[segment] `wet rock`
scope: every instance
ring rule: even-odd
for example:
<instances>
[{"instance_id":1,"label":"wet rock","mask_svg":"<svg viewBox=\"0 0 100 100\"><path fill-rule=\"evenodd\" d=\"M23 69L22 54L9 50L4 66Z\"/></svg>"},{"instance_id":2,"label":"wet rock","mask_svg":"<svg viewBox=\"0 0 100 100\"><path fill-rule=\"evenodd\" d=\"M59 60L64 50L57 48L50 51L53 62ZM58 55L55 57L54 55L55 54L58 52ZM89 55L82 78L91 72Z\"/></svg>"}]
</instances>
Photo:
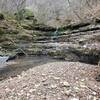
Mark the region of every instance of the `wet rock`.
<instances>
[{"instance_id":1,"label":"wet rock","mask_svg":"<svg viewBox=\"0 0 100 100\"><path fill-rule=\"evenodd\" d=\"M12 56L8 57L9 58L5 61L7 62L13 60L17 59L16 58L16 56Z\"/></svg>"},{"instance_id":2,"label":"wet rock","mask_svg":"<svg viewBox=\"0 0 100 100\"><path fill-rule=\"evenodd\" d=\"M4 20L5 19L3 14L1 12L0 14L0 20Z\"/></svg>"}]
</instances>

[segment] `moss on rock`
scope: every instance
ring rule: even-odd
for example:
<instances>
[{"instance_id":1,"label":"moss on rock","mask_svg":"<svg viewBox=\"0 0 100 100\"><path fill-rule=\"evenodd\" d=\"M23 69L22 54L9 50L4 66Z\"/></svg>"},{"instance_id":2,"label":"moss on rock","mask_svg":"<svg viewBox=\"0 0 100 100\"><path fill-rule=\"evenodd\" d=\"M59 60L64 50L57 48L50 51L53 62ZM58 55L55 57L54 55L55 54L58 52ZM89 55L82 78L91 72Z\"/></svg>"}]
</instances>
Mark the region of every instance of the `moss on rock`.
<instances>
[{"instance_id":1,"label":"moss on rock","mask_svg":"<svg viewBox=\"0 0 100 100\"><path fill-rule=\"evenodd\" d=\"M24 33L20 34L19 34L17 38L17 39L24 40L28 41L33 39L32 35Z\"/></svg>"},{"instance_id":2,"label":"moss on rock","mask_svg":"<svg viewBox=\"0 0 100 100\"><path fill-rule=\"evenodd\" d=\"M3 49L10 50L17 49L17 45L16 47L12 42L6 41L2 43L1 46Z\"/></svg>"},{"instance_id":3,"label":"moss on rock","mask_svg":"<svg viewBox=\"0 0 100 100\"><path fill-rule=\"evenodd\" d=\"M5 34L18 34L20 32L18 30L14 29L15 30L10 29L6 29L0 28L0 35Z\"/></svg>"}]
</instances>

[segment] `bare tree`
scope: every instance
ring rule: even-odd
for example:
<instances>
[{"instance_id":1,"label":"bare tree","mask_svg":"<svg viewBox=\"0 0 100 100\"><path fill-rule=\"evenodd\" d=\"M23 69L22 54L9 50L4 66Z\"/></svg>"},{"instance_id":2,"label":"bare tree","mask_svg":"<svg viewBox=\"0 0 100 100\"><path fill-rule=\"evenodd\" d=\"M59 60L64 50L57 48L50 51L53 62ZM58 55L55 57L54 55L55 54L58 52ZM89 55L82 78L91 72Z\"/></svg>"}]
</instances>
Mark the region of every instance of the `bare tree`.
<instances>
[{"instance_id":1,"label":"bare tree","mask_svg":"<svg viewBox=\"0 0 100 100\"><path fill-rule=\"evenodd\" d=\"M16 6L16 18L20 23L20 21L23 17L23 12L24 14L23 10L25 7L26 0L15 0L13 1L15 8Z\"/></svg>"}]
</instances>

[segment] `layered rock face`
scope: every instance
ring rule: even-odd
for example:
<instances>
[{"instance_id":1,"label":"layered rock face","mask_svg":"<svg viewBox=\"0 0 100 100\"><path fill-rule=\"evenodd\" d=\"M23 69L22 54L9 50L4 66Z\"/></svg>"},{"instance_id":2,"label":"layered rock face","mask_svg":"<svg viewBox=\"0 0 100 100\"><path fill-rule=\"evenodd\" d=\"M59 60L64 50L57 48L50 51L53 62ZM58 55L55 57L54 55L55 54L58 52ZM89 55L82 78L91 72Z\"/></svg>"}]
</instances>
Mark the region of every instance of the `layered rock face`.
<instances>
[{"instance_id":1,"label":"layered rock face","mask_svg":"<svg viewBox=\"0 0 100 100\"><path fill-rule=\"evenodd\" d=\"M11 50L15 53L16 49L21 49L29 55L47 55L52 57L56 59L59 59L69 61L78 61L91 64L98 64L98 63L100 59L100 25L99 21L100 20L96 21L96 25L91 24L91 22L85 23L79 23L67 25L63 27L56 28L48 26L41 24L43 25L38 24L32 25L32 23L27 23L21 26L21 30L16 29L17 26L13 27L9 25L9 27L4 28L3 24L9 24L5 21L1 21L3 22L1 29L3 34L2 35L0 38L1 44L0 42L1 50L2 51L10 52ZM10 25L13 22L9 22ZM14 22L13 23L14 25Z\"/></svg>"}]
</instances>

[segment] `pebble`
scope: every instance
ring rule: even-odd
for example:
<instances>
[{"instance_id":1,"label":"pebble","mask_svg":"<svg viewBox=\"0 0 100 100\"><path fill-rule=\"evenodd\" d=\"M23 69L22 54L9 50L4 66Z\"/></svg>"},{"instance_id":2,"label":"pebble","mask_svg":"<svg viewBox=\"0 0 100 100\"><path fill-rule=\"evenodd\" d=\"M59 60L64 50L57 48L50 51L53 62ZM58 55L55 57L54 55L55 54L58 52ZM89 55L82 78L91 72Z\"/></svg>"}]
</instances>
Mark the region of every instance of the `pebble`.
<instances>
[{"instance_id":1,"label":"pebble","mask_svg":"<svg viewBox=\"0 0 100 100\"><path fill-rule=\"evenodd\" d=\"M69 97L68 100L79 100L79 97Z\"/></svg>"},{"instance_id":2,"label":"pebble","mask_svg":"<svg viewBox=\"0 0 100 100\"><path fill-rule=\"evenodd\" d=\"M93 97L93 100L100 100L96 98L98 97Z\"/></svg>"},{"instance_id":3,"label":"pebble","mask_svg":"<svg viewBox=\"0 0 100 100\"><path fill-rule=\"evenodd\" d=\"M65 89L64 89L64 94L66 95L70 95L72 90L70 88L69 90Z\"/></svg>"},{"instance_id":4,"label":"pebble","mask_svg":"<svg viewBox=\"0 0 100 100\"><path fill-rule=\"evenodd\" d=\"M42 81L43 82L44 82L48 79L43 78Z\"/></svg>"},{"instance_id":5,"label":"pebble","mask_svg":"<svg viewBox=\"0 0 100 100\"><path fill-rule=\"evenodd\" d=\"M75 86L72 88L74 88L77 93L80 89L80 88Z\"/></svg>"},{"instance_id":6,"label":"pebble","mask_svg":"<svg viewBox=\"0 0 100 100\"><path fill-rule=\"evenodd\" d=\"M23 90L19 91L22 93L25 91Z\"/></svg>"},{"instance_id":7,"label":"pebble","mask_svg":"<svg viewBox=\"0 0 100 100\"><path fill-rule=\"evenodd\" d=\"M20 80L22 78L21 75L17 75L17 76Z\"/></svg>"},{"instance_id":8,"label":"pebble","mask_svg":"<svg viewBox=\"0 0 100 100\"><path fill-rule=\"evenodd\" d=\"M86 98L89 99L93 98L92 97L92 95L90 95Z\"/></svg>"},{"instance_id":9,"label":"pebble","mask_svg":"<svg viewBox=\"0 0 100 100\"><path fill-rule=\"evenodd\" d=\"M46 76L46 74L42 73L42 76Z\"/></svg>"},{"instance_id":10,"label":"pebble","mask_svg":"<svg viewBox=\"0 0 100 100\"><path fill-rule=\"evenodd\" d=\"M80 82L80 87L82 88L86 88L88 87L84 84L86 83Z\"/></svg>"},{"instance_id":11,"label":"pebble","mask_svg":"<svg viewBox=\"0 0 100 100\"><path fill-rule=\"evenodd\" d=\"M81 79L81 82L84 82L85 80L86 79Z\"/></svg>"},{"instance_id":12,"label":"pebble","mask_svg":"<svg viewBox=\"0 0 100 100\"><path fill-rule=\"evenodd\" d=\"M18 97L19 96L23 95L21 93L17 93Z\"/></svg>"},{"instance_id":13,"label":"pebble","mask_svg":"<svg viewBox=\"0 0 100 100\"><path fill-rule=\"evenodd\" d=\"M98 97L96 97L91 95L89 95L87 99L90 100L100 100L96 98Z\"/></svg>"},{"instance_id":14,"label":"pebble","mask_svg":"<svg viewBox=\"0 0 100 100\"><path fill-rule=\"evenodd\" d=\"M35 84L35 86L33 87L37 88L41 85L39 84Z\"/></svg>"},{"instance_id":15,"label":"pebble","mask_svg":"<svg viewBox=\"0 0 100 100\"><path fill-rule=\"evenodd\" d=\"M63 99L59 97L58 99L57 97L57 100L61 100Z\"/></svg>"},{"instance_id":16,"label":"pebble","mask_svg":"<svg viewBox=\"0 0 100 100\"><path fill-rule=\"evenodd\" d=\"M25 88L27 87L27 84L25 83L23 83L22 87Z\"/></svg>"},{"instance_id":17,"label":"pebble","mask_svg":"<svg viewBox=\"0 0 100 100\"><path fill-rule=\"evenodd\" d=\"M44 83L43 86L48 86L48 84L46 83Z\"/></svg>"},{"instance_id":18,"label":"pebble","mask_svg":"<svg viewBox=\"0 0 100 100\"><path fill-rule=\"evenodd\" d=\"M50 86L52 89L57 88L57 86L58 85L54 84Z\"/></svg>"},{"instance_id":19,"label":"pebble","mask_svg":"<svg viewBox=\"0 0 100 100\"><path fill-rule=\"evenodd\" d=\"M30 89L29 92L31 93L37 90L35 89Z\"/></svg>"},{"instance_id":20,"label":"pebble","mask_svg":"<svg viewBox=\"0 0 100 100\"><path fill-rule=\"evenodd\" d=\"M28 74L23 71L21 75L24 76L28 76L26 75Z\"/></svg>"},{"instance_id":21,"label":"pebble","mask_svg":"<svg viewBox=\"0 0 100 100\"><path fill-rule=\"evenodd\" d=\"M94 95L98 94L96 92L92 92L93 96Z\"/></svg>"},{"instance_id":22,"label":"pebble","mask_svg":"<svg viewBox=\"0 0 100 100\"><path fill-rule=\"evenodd\" d=\"M4 89L7 91L5 92L10 92L12 90L8 88Z\"/></svg>"},{"instance_id":23,"label":"pebble","mask_svg":"<svg viewBox=\"0 0 100 100\"><path fill-rule=\"evenodd\" d=\"M60 83L65 87L70 87L70 84L67 82L65 81Z\"/></svg>"},{"instance_id":24,"label":"pebble","mask_svg":"<svg viewBox=\"0 0 100 100\"><path fill-rule=\"evenodd\" d=\"M28 97L32 94L27 93L27 97Z\"/></svg>"},{"instance_id":25,"label":"pebble","mask_svg":"<svg viewBox=\"0 0 100 100\"><path fill-rule=\"evenodd\" d=\"M54 77L53 76L54 80L59 80L61 78L59 77Z\"/></svg>"}]
</instances>

